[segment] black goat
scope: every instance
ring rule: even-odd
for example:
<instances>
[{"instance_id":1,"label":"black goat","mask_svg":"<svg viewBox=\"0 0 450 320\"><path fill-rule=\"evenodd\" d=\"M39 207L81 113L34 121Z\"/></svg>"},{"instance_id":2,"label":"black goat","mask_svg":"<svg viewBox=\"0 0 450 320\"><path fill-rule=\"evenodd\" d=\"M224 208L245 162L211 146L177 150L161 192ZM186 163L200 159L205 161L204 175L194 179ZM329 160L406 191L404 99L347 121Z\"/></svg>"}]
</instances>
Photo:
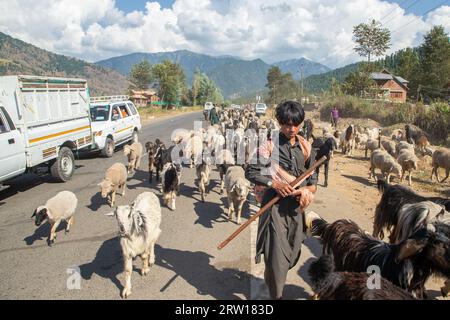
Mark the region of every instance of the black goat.
<instances>
[{"instance_id":1,"label":"black goat","mask_svg":"<svg viewBox=\"0 0 450 320\"><path fill-rule=\"evenodd\" d=\"M306 224L314 236L319 236L322 241L324 254L333 254L337 271L366 272L371 265L380 267L381 276L390 281L394 284L413 293L415 297L422 298L426 296L424 285L428 278L433 274L442 275L446 277L450 276L450 225L436 221L419 230L406 240L396 244L389 244L373 237L362 230L353 222L349 220L339 220L333 223L329 224L316 214L309 212L306 218Z\"/></svg>"},{"instance_id":2,"label":"black goat","mask_svg":"<svg viewBox=\"0 0 450 320\"><path fill-rule=\"evenodd\" d=\"M376 208L375 213L374 221L373 236L378 237L381 239L384 237L384 229L391 230L397 225L399 218L399 212L404 205L407 204L417 203L425 201L430 201L440 205L444 206L447 211L450 211L450 199L438 197L425 197L418 194L408 187L401 185L391 185L383 180L378 180L377 184L380 192L382 192L382 196ZM396 241L391 239L391 243Z\"/></svg>"},{"instance_id":3,"label":"black goat","mask_svg":"<svg viewBox=\"0 0 450 320\"><path fill-rule=\"evenodd\" d=\"M318 300L414 300L415 298L408 292L394 285L389 281L381 277L380 280L380 288L369 289L367 284L370 276L370 274L363 272L335 272L332 257L324 255L312 263L308 271L309 276L312 282L312 288Z\"/></svg>"},{"instance_id":4,"label":"black goat","mask_svg":"<svg viewBox=\"0 0 450 320\"><path fill-rule=\"evenodd\" d=\"M324 179L325 177L324 186L327 187L328 185L329 161L330 161L333 151L337 149L337 145L335 139L331 138L325 138L321 137L317 138L312 135L313 139L312 148L316 149L316 159L320 159L322 157L326 155L327 159L324 164ZM317 172L319 172L319 169L317 169Z\"/></svg>"}]
</instances>

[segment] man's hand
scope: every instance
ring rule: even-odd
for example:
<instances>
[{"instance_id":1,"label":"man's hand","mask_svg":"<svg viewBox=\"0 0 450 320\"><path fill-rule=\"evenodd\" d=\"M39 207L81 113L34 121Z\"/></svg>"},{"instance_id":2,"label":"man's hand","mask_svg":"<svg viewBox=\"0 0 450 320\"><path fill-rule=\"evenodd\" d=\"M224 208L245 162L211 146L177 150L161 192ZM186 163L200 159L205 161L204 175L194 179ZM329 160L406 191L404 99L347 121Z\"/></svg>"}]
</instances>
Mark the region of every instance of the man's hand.
<instances>
[{"instance_id":1,"label":"man's hand","mask_svg":"<svg viewBox=\"0 0 450 320\"><path fill-rule=\"evenodd\" d=\"M298 196L296 198L299 203L301 208L304 209L309 206L314 199L314 195L308 187L302 187L304 188L296 189L294 195Z\"/></svg>"},{"instance_id":2,"label":"man's hand","mask_svg":"<svg viewBox=\"0 0 450 320\"><path fill-rule=\"evenodd\" d=\"M293 188L288 184L280 182L273 180L272 182L272 186L277 192L280 196L285 197L286 197L292 194L293 191L294 193L294 188Z\"/></svg>"}]
</instances>

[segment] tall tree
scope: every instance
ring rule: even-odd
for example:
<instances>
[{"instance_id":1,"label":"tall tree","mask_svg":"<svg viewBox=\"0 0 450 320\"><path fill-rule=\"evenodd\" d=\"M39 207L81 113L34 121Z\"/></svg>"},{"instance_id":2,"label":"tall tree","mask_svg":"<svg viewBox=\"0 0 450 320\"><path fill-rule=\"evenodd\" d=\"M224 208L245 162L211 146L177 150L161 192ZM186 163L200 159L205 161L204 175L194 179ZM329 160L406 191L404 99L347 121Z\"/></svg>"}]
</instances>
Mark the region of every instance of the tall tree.
<instances>
[{"instance_id":1,"label":"tall tree","mask_svg":"<svg viewBox=\"0 0 450 320\"><path fill-rule=\"evenodd\" d=\"M166 101L170 104L179 104L186 94L186 82L184 73L182 68L179 64L171 62L170 60L166 60L161 63L154 65L152 68L152 73L154 77L159 83L159 90L158 94L162 101Z\"/></svg>"},{"instance_id":2,"label":"tall tree","mask_svg":"<svg viewBox=\"0 0 450 320\"><path fill-rule=\"evenodd\" d=\"M378 56L383 55L386 50L390 48L390 31L386 28L381 28L381 23L374 20L369 24L362 23L354 27L353 34L357 45L354 49L360 56L368 57L368 62L372 61L371 60L371 56Z\"/></svg>"},{"instance_id":3,"label":"tall tree","mask_svg":"<svg viewBox=\"0 0 450 320\"><path fill-rule=\"evenodd\" d=\"M449 39L442 26L435 26L425 35L423 44L421 47L422 58L420 84L431 88L437 92L445 86L449 82L450 76L450 46Z\"/></svg>"},{"instance_id":4,"label":"tall tree","mask_svg":"<svg viewBox=\"0 0 450 320\"><path fill-rule=\"evenodd\" d=\"M129 89L135 89L144 90L148 88L148 86L152 80L152 67L148 60L144 60L132 66L129 76L129 80L131 84Z\"/></svg>"},{"instance_id":5,"label":"tall tree","mask_svg":"<svg viewBox=\"0 0 450 320\"><path fill-rule=\"evenodd\" d=\"M272 66L268 71L267 78L267 82L266 86L269 90L269 96L268 98L270 103L276 103L278 102L279 92L282 81L282 74L281 69L277 66Z\"/></svg>"}]
</instances>

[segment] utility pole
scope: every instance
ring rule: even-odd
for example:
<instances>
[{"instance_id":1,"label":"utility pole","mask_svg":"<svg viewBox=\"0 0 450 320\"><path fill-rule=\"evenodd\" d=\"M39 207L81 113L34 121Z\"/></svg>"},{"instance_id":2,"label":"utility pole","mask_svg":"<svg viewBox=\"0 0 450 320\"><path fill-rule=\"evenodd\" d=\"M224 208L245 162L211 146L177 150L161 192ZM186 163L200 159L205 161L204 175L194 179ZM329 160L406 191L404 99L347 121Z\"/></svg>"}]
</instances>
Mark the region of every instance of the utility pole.
<instances>
[{"instance_id":1,"label":"utility pole","mask_svg":"<svg viewBox=\"0 0 450 320\"><path fill-rule=\"evenodd\" d=\"M302 103L303 95L304 91L303 76L303 64L300 65L301 82L301 90L300 101L298 102Z\"/></svg>"}]
</instances>

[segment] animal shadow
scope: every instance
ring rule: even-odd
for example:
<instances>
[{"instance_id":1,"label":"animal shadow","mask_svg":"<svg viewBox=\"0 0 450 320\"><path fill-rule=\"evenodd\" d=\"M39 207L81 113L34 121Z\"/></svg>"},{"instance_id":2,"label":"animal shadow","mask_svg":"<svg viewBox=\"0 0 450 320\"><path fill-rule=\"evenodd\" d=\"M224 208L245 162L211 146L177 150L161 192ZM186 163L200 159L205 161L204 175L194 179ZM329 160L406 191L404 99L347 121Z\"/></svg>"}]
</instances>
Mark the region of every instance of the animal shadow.
<instances>
[{"instance_id":1,"label":"animal shadow","mask_svg":"<svg viewBox=\"0 0 450 320\"><path fill-rule=\"evenodd\" d=\"M50 223L46 222L36 228L33 234L23 239L26 243L28 246L33 245L36 241L45 239L46 240L50 234ZM56 231L56 242L58 242L58 238L62 235L64 235L64 232L60 232L66 228L66 226L67 222L62 221L59 225Z\"/></svg>"},{"instance_id":2,"label":"animal shadow","mask_svg":"<svg viewBox=\"0 0 450 320\"><path fill-rule=\"evenodd\" d=\"M91 202L91 204L86 207L93 211L97 211L98 209L104 205L108 205L107 200L106 198L102 198L101 193L102 192L98 192L92 196L90 200Z\"/></svg>"},{"instance_id":3,"label":"animal shadow","mask_svg":"<svg viewBox=\"0 0 450 320\"><path fill-rule=\"evenodd\" d=\"M248 300L250 296L250 281L251 275L246 272L235 269L227 268L220 270L210 263L212 256L204 252L196 251L185 251L168 248L164 248L157 244L155 248L156 264L172 271L177 275L182 277L184 280L197 289L198 294L204 296L209 295L216 299L222 300L241 299L236 294L243 294ZM167 288L171 280L162 287Z\"/></svg>"},{"instance_id":4,"label":"animal shadow","mask_svg":"<svg viewBox=\"0 0 450 320\"><path fill-rule=\"evenodd\" d=\"M117 276L122 273L123 269L122 254L119 238L115 237L102 243L96 254L96 256L93 261L80 266L81 277L85 280L90 280L94 273L103 278L110 279L120 292L124 288Z\"/></svg>"}]
</instances>

